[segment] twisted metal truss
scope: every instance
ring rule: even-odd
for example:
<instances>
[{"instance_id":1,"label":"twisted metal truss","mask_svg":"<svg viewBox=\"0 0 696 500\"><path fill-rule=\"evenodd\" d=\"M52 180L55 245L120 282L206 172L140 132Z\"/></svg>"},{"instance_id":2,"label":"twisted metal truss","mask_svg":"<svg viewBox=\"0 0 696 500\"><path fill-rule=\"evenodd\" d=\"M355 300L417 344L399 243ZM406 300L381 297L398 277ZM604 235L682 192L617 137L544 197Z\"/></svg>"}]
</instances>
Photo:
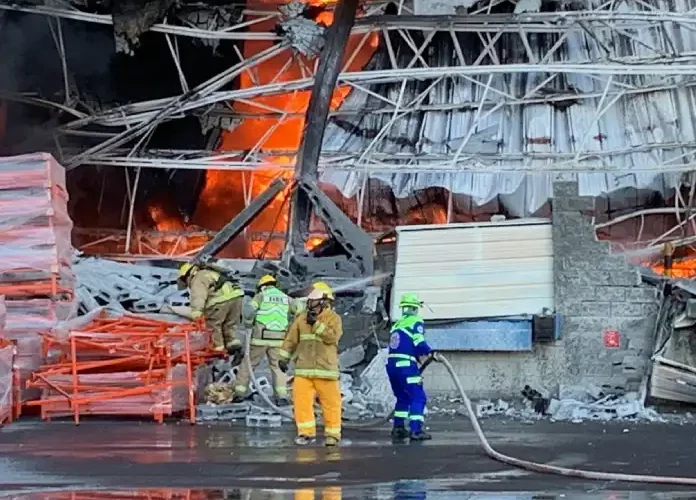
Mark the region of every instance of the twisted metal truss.
<instances>
[{"instance_id":1,"label":"twisted metal truss","mask_svg":"<svg viewBox=\"0 0 696 500\"><path fill-rule=\"evenodd\" d=\"M413 4L401 2L398 15L382 15L384 2L370 2L352 31L360 40L339 77L339 83L352 91L340 109L333 111L319 168L332 171L397 173L510 172L666 172L696 169L696 125L692 116L696 82L696 0L617 0L555 3L559 11L495 15L494 10L509 0L479 1L466 16L416 16ZM89 115L68 108L75 119L58 129L58 134L89 135L102 141L63 160L68 168L83 164L131 167L250 170L293 167L292 163L279 165L274 159L280 155L294 157L297 151L270 151L264 148L268 133L249 151L166 151L141 149L144 141L158 124L190 114L226 119L231 126L250 115L236 110L230 103L246 103L263 116L277 118L277 124L302 112L268 106L257 98L312 88L315 66L293 51L288 41L274 32L248 31L250 26L282 16L274 7L247 8L233 25L212 29L158 24L151 29L166 36L183 90L180 96L130 104ZM193 37L211 40L268 40L276 43L191 90L179 66L176 37ZM0 5L0 9L106 24L111 18L63 8ZM302 78L287 80L279 75L262 82L255 70L260 64L280 55L303 67ZM377 36L380 43L372 62L362 71L346 71L359 52ZM254 86L233 90L220 90L242 73L251 76ZM112 133L91 132L94 125L111 129ZM582 10L565 10L582 3Z\"/></svg>"}]
</instances>

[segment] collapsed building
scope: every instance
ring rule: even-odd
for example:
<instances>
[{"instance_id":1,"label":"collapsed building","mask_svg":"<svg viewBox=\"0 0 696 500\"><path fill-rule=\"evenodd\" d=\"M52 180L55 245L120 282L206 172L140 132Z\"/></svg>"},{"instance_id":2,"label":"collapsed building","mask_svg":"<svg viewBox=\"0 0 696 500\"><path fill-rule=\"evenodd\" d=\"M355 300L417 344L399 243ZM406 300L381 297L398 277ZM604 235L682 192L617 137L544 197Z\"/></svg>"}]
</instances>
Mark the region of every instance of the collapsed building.
<instances>
[{"instance_id":1,"label":"collapsed building","mask_svg":"<svg viewBox=\"0 0 696 500\"><path fill-rule=\"evenodd\" d=\"M694 402L659 381L679 385L691 365L681 331L689 331L687 283L696 273L691 256L695 233L693 162L694 11L691 2L633 1L611 2L464 0L443 3L358 1L292 3L200 4L113 1L61 4L26 2L0 5L1 43L18 50L3 51L2 108L2 151L5 156L48 150L66 167L73 246L87 255L173 267L183 259L218 257L252 290L255 278L270 270L291 293L298 294L315 278L327 279L341 290L340 311L345 314L344 348L367 343L373 353L387 341L389 320L399 315L394 302L403 291L418 291L422 296L429 341L453 360L467 391L476 396L513 395L527 385L548 390L563 384L596 385L610 392L662 387L655 397ZM433 394L454 390L443 369L433 365L425 385ZM659 342L682 338L668 355ZM679 335L671 334L677 316Z\"/></svg>"}]
</instances>

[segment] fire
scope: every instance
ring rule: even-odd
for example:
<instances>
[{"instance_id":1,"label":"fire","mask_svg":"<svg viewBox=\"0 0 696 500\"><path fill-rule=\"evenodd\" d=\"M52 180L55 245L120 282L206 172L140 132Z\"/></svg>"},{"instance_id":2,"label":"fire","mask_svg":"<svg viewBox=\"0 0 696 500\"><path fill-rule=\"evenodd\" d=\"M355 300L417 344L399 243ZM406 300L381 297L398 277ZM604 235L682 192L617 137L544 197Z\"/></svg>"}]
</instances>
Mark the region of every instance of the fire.
<instances>
[{"instance_id":1,"label":"fire","mask_svg":"<svg viewBox=\"0 0 696 500\"><path fill-rule=\"evenodd\" d=\"M305 244L305 247L307 251L311 251L319 245L324 241L324 238L320 237L310 237Z\"/></svg>"},{"instance_id":2,"label":"fire","mask_svg":"<svg viewBox=\"0 0 696 500\"><path fill-rule=\"evenodd\" d=\"M279 95L259 96L249 101L288 113L285 119L263 116L267 111L247 102L235 101L232 105L236 111L259 116L255 118L247 118L233 130L224 132L219 147L220 151L259 151L267 153L279 152L273 161L280 165L293 165L296 158L281 156L281 151L298 150L304 125L304 116L311 96L311 91L295 91ZM199 225L213 229L219 229L244 207L244 188L250 189L252 198L260 194L278 175L288 179L293 175L293 170L273 169L247 173L209 170L206 174L205 186L201 194L194 219ZM280 194L259 216L248 229L246 250L242 256L277 258L282 251L289 218L288 191ZM254 86L305 78L317 62L289 50L259 65L255 69L240 76L240 88L249 88ZM375 33L373 38L364 43L348 67L347 71L358 71L368 62L378 44L379 36ZM272 45L272 41L249 40L244 43L243 56L248 58ZM331 99L331 108L336 109L343 103L350 91L349 86L338 86ZM363 33L349 37L344 56L345 64L361 44ZM274 30L275 19L250 26L251 31L265 32ZM316 20L329 26L333 20L333 11L322 11ZM309 0L310 5L321 6L334 2L329 0ZM307 248L313 248L320 242L313 238L307 242ZM262 235L258 238L248 236L249 232Z\"/></svg>"},{"instance_id":3,"label":"fire","mask_svg":"<svg viewBox=\"0 0 696 500\"><path fill-rule=\"evenodd\" d=\"M658 274L678 279L688 279L696 277L696 258L693 257L680 260L675 260L672 265L671 269L667 270L663 263L654 264L650 265L651 269Z\"/></svg>"},{"instance_id":4,"label":"fire","mask_svg":"<svg viewBox=\"0 0 696 500\"><path fill-rule=\"evenodd\" d=\"M165 232L180 231L186 228L180 218L167 213L167 210L161 204L152 204L147 207L148 213L153 222L156 229L161 232Z\"/></svg>"}]
</instances>

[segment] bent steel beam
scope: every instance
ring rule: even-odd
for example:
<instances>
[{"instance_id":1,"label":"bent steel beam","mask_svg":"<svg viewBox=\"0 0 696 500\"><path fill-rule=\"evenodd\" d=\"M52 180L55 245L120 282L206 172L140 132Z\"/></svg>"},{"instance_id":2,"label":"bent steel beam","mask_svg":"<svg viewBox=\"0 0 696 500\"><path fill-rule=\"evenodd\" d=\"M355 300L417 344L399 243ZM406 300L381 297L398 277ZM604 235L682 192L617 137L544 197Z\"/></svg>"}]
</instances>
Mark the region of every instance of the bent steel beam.
<instances>
[{"instance_id":1,"label":"bent steel beam","mask_svg":"<svg viewBox=\"0 0 696 500\"><path fill-rule=\"evenodd\" d=\"M274 199L286 186L287 182L283 178L278 178L269 185L267 189L254 199L236 216L212 238L194 258L194 262L199 262L204 263L216 254L230 241L235 237L257 217Z\"/></svg>"},{"instance_id":2,"label":"bent steel beam","mask_svg":"<svg viewBox=\"0 0 696 500\"><path fill-rule=\"evenodd\" d=\"M343 56L349 35L354 24L359 0L339 0L331 26L326 31L326 40L320 56L314 84L305 119L304 133L298 154L296 169L296 179L316 180L319 160L331 100L342 65ZM307 192L298 188L292 196L289 233L285 256L288 260L293 254L304 252L304 245L308 232L311 210L311 202Z\"/></svg>"}]
</instances>

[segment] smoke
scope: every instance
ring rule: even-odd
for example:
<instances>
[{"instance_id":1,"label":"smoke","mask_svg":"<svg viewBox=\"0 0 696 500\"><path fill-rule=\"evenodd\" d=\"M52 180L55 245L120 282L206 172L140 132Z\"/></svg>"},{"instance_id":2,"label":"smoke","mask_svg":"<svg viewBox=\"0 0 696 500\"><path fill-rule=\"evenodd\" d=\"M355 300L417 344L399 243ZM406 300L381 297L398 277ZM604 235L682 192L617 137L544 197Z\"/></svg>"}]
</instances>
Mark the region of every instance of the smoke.
<instances>
[{"instance_id":1,"label":"smoke","mask_svg":"<svg viewBox=\"0 0 696 500\"><path fill-rule=\"evenodd\" d=\"M56 41L59 35L57 21L46 16L11 12L0 12L0 98L6 98L8 105L7 132L2 142L2 154L17 154L40 151L55 153L54 129L65 118L56 111L21 102L15 98L16 94L28 94L50 101L63 103L66 97L65 81L62 62ZM109 27L62 20L60 24L60 31L65 49L69 94L72 99L79 95L83 102L92 100L84 94L97 95L107 90L111 80L108 76L110 60L113 44ZM94 92L90 92L91 81L102 86ZM79 87L76 82L83 83Z\"/></svg>"}]
</instances>

